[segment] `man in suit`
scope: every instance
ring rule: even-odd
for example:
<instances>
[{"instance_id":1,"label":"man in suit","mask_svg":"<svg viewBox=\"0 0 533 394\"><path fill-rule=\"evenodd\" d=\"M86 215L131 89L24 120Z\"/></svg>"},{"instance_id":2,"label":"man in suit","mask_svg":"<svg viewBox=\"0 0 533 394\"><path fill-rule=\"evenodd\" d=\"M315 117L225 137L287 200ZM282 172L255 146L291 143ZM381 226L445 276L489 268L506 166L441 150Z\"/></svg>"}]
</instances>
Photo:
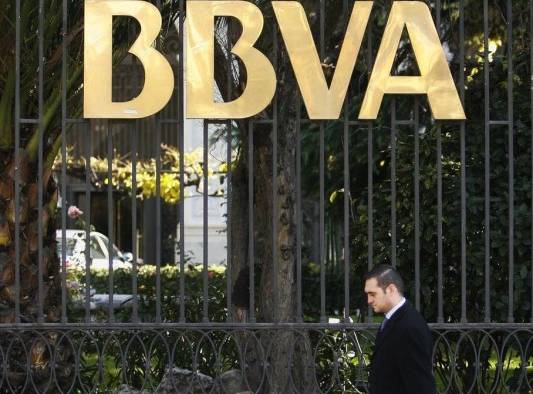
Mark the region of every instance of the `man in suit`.
<instances>
[{"instance_id":1,"label":"man in suit","mask_svg":"<svg viewBox=\"0 0 533 394\"><path fill-rule=\"evenodd\" d=\"M375 267L365 276L365 290L368 305L372 307L375 313L381 313L386 316L380 326L376 339L374 352L372 357L369 380L370 394L435 394L435 382L432 373L432 340L430 331L424 319L416 309L411 306L404 296L404 284L400 275L392 266L383 264Z\"/></svg>"}]
</instances>

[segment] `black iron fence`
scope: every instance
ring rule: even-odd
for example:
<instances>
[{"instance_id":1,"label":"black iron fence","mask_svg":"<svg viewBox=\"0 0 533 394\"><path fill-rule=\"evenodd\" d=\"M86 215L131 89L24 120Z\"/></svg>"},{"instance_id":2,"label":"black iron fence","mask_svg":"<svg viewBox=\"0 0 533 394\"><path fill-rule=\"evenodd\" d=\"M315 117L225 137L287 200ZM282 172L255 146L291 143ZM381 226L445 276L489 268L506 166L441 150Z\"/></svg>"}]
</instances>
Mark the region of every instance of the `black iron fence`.
<instances>
[{"instance_id":1,"label":"black iron fence","mask_svg":"<svg viewBox=\"0 0 533 394\"><path fill-rule=\"evenodd\" d=\"M408 296L429 322L434 335L434 370L439 393L532 392L533 379L533 230L533 166L531 121L533 117L533 4L529 1L428 1L468 120L446 123L432 119L425 97L387 96L375 122L356 119L391 4L376 2L339 121L312 121L307 118L270 5L260 3L266 26L256 47L268 55L278 74L278 89L271 106L252 119L202 121L202 156L187 156L183 90L185 1L156 1L164 23L157 48L171 59L175 77L174 97L163 112L145 120L107 120L98 123L81 116L83 7L75 1L8 2L2 23L11 46L2 55L2 97L10 125L2 135L0 227L1 288L0 293L0 391L8 393L99 392L331 392L367 392L368 363L379 318L372 315L362 295L362 274L376 263L388 262L400 269L408 284ZM330 78L351 10L349 1L303 1L326 77ZM242 64L225 50L238 40L241 26L229 18L216 19L216 85L224 101L237 98L245 85ZM140 28L129 18L115 18L117 63L131 66L129 90L115 94L125 100L143 87L142 69L125 52ZM202 200L202 265L191 265L186 247L186 202L192 188ZM209 240L209 202L215 199L226 207L226 255L213 256ZM416 76L417 66L406 35L401 40L393 73ZM148 221L152 222L153 261L143 261L138 239ZM215 167L211 149L215 143L226 146L222 166ZM115 242L132 248L131 258L112 251ZM100 155L105 142L105 157L94 157L94 134L98 131ZM83 214L70 211L74 188ZM105 196L105 209L94 204L95 191ZM139 130L153 130L152 140L139 139Z\"/></svg>"},{"instance_id":2,"label":"black iron fence","mask_svg":"<svg viewBox=\"0 0 533 394\"><path fill-rule=\"evenodd\" d=\"M204 392L227 393L272 391L285 392L367 392L368 366L374 339L374 331L369 327L360 326L308 325L239 325L221 324L208 327L204 325L162 323L137 326L112 327L108 325L73 325L67 328L57 326L40 329L36 327L6 328L2 330L5 340L1 355L4 371L2 382L3 391L9 392L144 392L170 393L179 392ZM524 329L455 327L434 327L434 373L440 392L531 392L530 358L531 352L531 329ZM276 341L286 341L288 336L292 340L281 365L271 362L279 353L275 345Z\"/></svg>"}]
</instances>

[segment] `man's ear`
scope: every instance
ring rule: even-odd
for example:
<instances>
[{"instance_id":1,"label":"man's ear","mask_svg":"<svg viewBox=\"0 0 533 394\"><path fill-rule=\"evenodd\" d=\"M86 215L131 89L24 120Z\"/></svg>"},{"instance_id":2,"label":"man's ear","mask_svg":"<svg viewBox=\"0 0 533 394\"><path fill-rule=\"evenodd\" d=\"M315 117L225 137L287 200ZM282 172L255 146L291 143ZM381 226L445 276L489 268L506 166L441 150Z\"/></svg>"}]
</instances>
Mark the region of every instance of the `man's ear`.
<instances>
[{"instance_id":1,"label":"man's ear","mask_svg":"<svg viewBox=\"0 0 533 394\"><path fill-rule=\"evenodd\" d=\"M397 292L398 292L398 290L395 284L391 283L385 289L385 293L389 292L387 293L391 294Z\"/></svg>"}]
</instances>

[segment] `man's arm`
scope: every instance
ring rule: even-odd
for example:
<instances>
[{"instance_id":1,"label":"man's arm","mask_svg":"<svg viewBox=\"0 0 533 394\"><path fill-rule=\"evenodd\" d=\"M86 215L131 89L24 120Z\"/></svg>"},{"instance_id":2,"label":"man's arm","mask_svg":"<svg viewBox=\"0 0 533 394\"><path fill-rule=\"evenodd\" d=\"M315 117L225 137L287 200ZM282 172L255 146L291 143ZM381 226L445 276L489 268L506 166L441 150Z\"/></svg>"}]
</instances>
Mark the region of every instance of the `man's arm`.
<instances>
[{"instance_id":1,"label":"man's arm","mask_svg":"<svg viewBox=\"0 0 533 394\"><path fill-rule=\"evenodd\" d=\"M399 339L400 351L396 352L397 362L402 383L406 392L420 394L435 394L435 388L434 378L432 373L431 356L431 339L428 331L415 327L408 327L402 334Z\"/></svg>"}]
</instances>

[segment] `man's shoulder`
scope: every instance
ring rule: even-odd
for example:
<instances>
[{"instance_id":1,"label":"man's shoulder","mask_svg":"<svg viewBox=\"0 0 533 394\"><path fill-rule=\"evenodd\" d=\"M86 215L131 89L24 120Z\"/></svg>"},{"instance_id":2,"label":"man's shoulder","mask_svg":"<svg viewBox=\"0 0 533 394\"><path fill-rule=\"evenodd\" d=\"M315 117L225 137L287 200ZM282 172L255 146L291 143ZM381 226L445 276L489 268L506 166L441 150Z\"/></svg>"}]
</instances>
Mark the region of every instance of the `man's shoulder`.
<instances>
[{"instance_id":1,"label":"man's shoulder","mask_svg":"<svg viewBox=\"0 0 533 394\"><path fill-rule=\"evenodd\" d=\"M401 326L410 329L428 329L426 321L422 315L407 301L402 307L401 313L398 320L399 326Z\"/></svg>"}]
</instances>

